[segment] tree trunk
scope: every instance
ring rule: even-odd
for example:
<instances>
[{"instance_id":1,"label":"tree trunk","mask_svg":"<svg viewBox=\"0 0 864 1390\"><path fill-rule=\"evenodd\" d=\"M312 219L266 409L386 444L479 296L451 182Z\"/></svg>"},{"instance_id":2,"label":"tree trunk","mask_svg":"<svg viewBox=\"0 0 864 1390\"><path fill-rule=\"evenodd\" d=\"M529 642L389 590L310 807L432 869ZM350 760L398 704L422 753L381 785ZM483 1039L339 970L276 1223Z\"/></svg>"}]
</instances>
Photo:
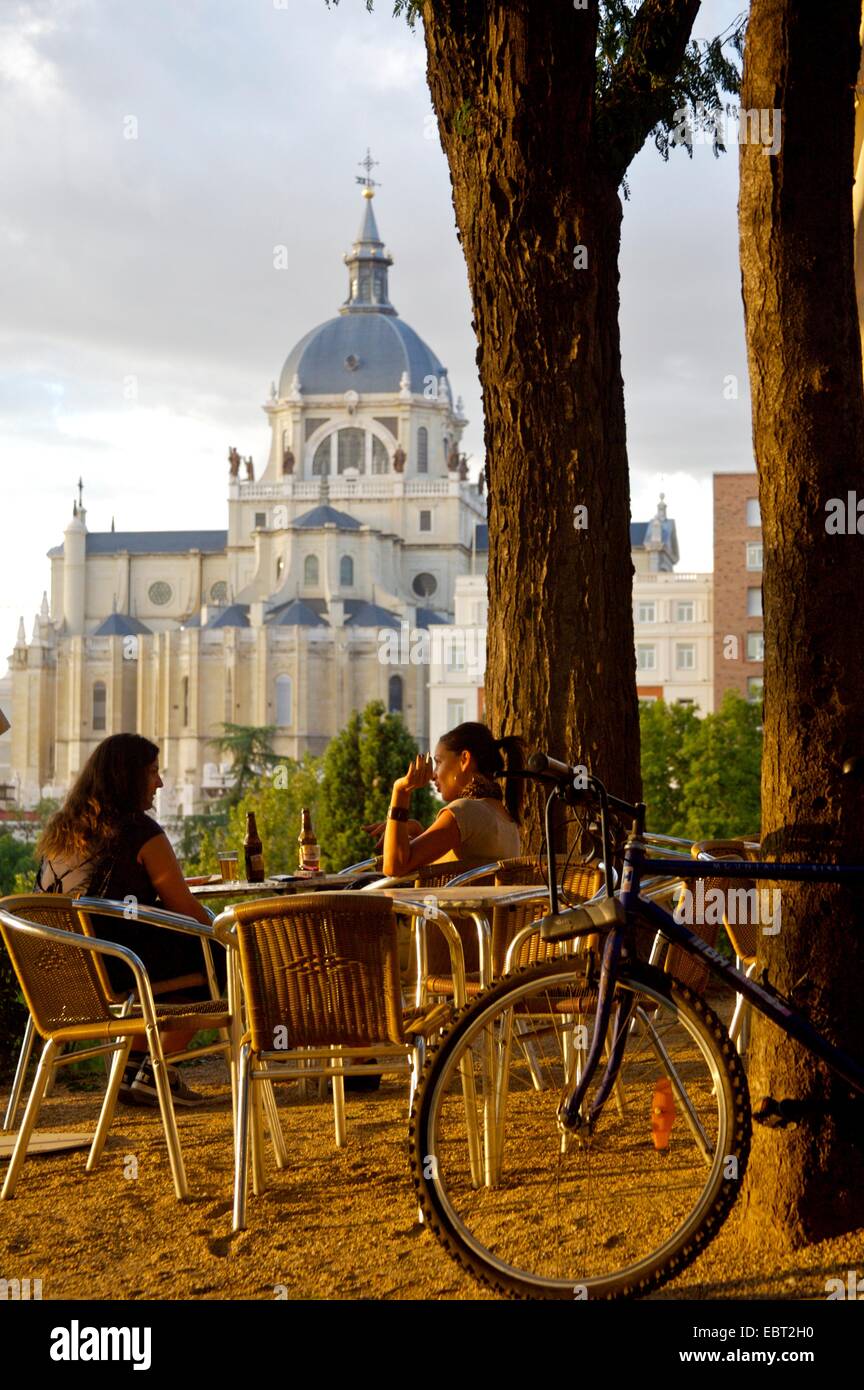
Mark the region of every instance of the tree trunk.
<instances>
[{"instance_id":1,"label":"tree trunk","mask_svg":"<svg viewBox=\"0 0 864 1390\"><path fill-rule=\"evenodd\" d=\"M853 269L852 183L855 85L859 56L860 0L805 6L794 0L753 0L747 38L741 106L743 110L782 108L782 145L775 156L755 144L741 145L740 242L753 420L764 543L765 681L762 826L765 857L861 862L864 786L840 774L844 757L864 750L864 663L861 652L863 541L851 517L851 534L830 534L831 499L844 499L856 486L864 499L864 397ZM797 1098L829 1106L792 1130L757 1130L747 1185L748 1232L778 1237L790 1247L857 1227L864 1222L864 1151L860 1146L862 1125L843 1085L769 1023L755 1019L750 1070L752 1097ZM811 988L807 1009L816 1024L859 1057L864 1055L864 892L783 884L780 935L762 937L761 963L784 994L804 979Z\"/></svg>"},{"instance_id":2,"label":"tree trunk","mask_svg":"<svg viewBox=\"0 0 864 1390\"><path fill-rule=\"evenodd\" d=\"M587 766L619 796L637 798L640 785L629 525L629 487L618 317L618 263L621 211L617 188L623 170L599 156L594 134L596 10L518 0L442 4L423 5L430 87L450 168L456 217L468 269L483 395L490 532L489 599L486 699L494 732L521 733L529 745Z\"/></svg>"}]
</instances>

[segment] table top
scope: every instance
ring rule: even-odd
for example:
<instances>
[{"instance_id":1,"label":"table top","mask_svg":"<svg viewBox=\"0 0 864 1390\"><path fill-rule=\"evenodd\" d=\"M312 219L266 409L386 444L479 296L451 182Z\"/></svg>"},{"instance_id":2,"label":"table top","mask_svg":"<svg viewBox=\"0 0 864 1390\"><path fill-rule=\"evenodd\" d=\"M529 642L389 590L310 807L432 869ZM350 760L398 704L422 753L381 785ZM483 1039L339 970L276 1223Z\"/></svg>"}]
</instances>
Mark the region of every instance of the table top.
<instances>
[{"instance_id":1,"label":"table top","mask_svg":"<svg viewBox=\"0 0 864 1390\"><path fill-rule=\"evenodd\" d=\"M460 887L416 888L399 887L378 889L374 891L389 897L398 902L423 903L427 897L433 897L443 910L460 909L479 911L512 902L517 903L523 899L548 895L548 889L545 883L535 885L485 886L468 884Z\"/></svg>"},{"instance_id":2,"label":"table top","mask_svg":"<svg viewBox=\"0 0 864 1390\"><path fill-rule=\"evenodd\" d=\"M191 894L197 898L219 898L238 899L246 897L266 897L322 891L339 891L349 888L354 881L350 876L319 874L308 878L282 879L267 879L262 883L252 883L244 880L222 881L219 877L210 883L189 885Z\"/></svg>"}]
</instances>

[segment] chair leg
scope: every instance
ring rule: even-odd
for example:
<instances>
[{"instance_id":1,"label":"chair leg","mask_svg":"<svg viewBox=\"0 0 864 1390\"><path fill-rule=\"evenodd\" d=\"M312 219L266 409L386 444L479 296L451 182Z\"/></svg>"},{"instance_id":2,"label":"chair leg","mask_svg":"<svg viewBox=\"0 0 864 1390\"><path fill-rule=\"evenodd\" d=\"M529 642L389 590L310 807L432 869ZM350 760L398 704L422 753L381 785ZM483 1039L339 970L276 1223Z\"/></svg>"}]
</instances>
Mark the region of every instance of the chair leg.
<instances>
[{"instance_id":1,"label":"chair leg","mask_svg":"<svg viewBox=\"0 0 864 1390\"><path fill-rule=\"evenodd\" d=\"M34 1129L52 1070L54 1061L59 1050L57 1044L49 1038L42 1052L31 1092L0 1196L0 1200L8 1200L14 1196L20 1171L27 1155L28 1145Z\"/></svg>"},{"instance_id":2,"label":"chair leg","mask_svg":"<svg viewBox=\"0 0 864 1390\"><path fill-rule=\"evenodd\" d=\"M14 1129L16 1116L24 1084L35 1035L35 1030L32 1015L28 1015L27 1022L13 1082L4 1117L2 1128L4 1133Z\"/></svg>"},{"instance_id":3,"label":"chair leg","mask_svg":"<svg viewBox=\"0 0 864 1390\"><path fill-rule=\"evenodd\" d=\"M341 1070L341 1063L337 1063L339 1070L334 1070L332 1078L332 1094L334 1114L335 1135L337 1147L345 1147L347 1143L347 1130L345 1110L344 1076Z\"/></svg>"},{"instance_id":4,"label":"chair leg","mask_svg":"<svg viewBox=\"0 0 864 1390\"><path fill-rule=\"evenodd\" d=\"M167 1070L160 1039L157 1032L153 1037L148 1037L151 1061L168 1152L170 1166L176 1194L178 1200L184 1200L188 1195L188 1186L168 1077Z\"/></svg>"},{"instance_id":5,"label":"chair leg","mask_svg":"<svg viewBox=\"0 0 864 1390\"><path fill-rule=\"evenodd\" d=\"M262 1089L265 1083L253 1079L250 1094L250 1116L253 1193L257 1198L266 1188L263 1149L263 1100Z\"/></svg>"},{"instance_id":6,"label":"chair leg","mask_svg":"<svg viewBox=\"0 0 864 1390\"><path fill-rule=\"evenodd\" d=\"M273 1084L269 1081L261 1082L265 1113L274 1153L274 1158L278 1169L283 1170L287 1164L287 1152L276 1100Z\"/></svg>"},{"instance_id":7,"label":"chair leg","mask_svg":"<svg viewBox=\"0 0 864 1390\"><path fill-rule=\"evenodd\" d=\"M233 1226L234 1231L246 1229L246 1218L248 1187L250 1098L251 1076L251 1044L246 1042L241 1049L239 1060L237 1111L235 1127L235 1168Z\"/></svg>"},{"instance_id":8,"label":"chair leg","mask_svg":"<svg viewBox=\"0 0 864 1390\"><path fill-rule=\"evenodd\" d=\"M108 1084L96 1130L86 1165L86 1172L93 1172L101 1155L113 1120L119 1089L131 1049L132 1038L128 1037L121 1048L114 1053L110 1070Z\"/></svg>"}]
</instances>

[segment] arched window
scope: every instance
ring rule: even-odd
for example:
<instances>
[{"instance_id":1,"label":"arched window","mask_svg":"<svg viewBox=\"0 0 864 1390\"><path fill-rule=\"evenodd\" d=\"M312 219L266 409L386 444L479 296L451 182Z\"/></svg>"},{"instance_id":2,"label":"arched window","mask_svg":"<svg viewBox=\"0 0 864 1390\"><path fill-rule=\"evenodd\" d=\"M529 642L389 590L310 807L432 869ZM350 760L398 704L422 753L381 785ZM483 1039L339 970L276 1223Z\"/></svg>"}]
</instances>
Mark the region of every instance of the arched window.
<instances>
[{"instance_id":1,"label":"arched window","mask_svg":"<svg viewBox=\"0 0 864 1390\"><path fill-rule=\"evenodd\" d=\"M420 427L418 431L417 444L417 473L428 473L428 431L426 427Z\"/></svg>"},{"instance_id":2,"label":"arched window","mask_svg":"<svg viewBox=\"0 0 864 1390\"><path fill-rule=\"evenodd\" d=\"M352 557L344 554L340 559L340 576L339 581L341 586L352 587L354 583L354 562Z\"/></svg>"},{"instance_id":3,"label":"arched window","mask_svg":"<svg viewBox=\"0 0 864 1390\"><path fill-rule=\"evenodd\" d=\"M275 571L275 579L277 584L278 584L282 576L284 568L284 561L282 557L277 557Z\"/></svg>"},{"instance_id":4,"label":"arched window","mask_svg":"<svg viewBox=\"0 0 864 1390\"><path fill-rule=\"evenodd\" d=\"M182 728L188 728L189 724L189 677L185 675L182 679Z\"/></svg>"},{"instance_id":5,"label":"arched window","mask_svg":"<svg viewBox=\"0 0 864 1390\"><path fill-rule=\"evenodd\" d=\"M389 457L388 452L385 446L377 436L372 435L372 474L384 474L388 472L389 468Z\"/></svg>"},{"instance_id":6,"label":"arched window","mask_svg":"<svg viewBox=\"0 0 864 1390\"><path fill-rule=\"evenodd\" d=\"M286 674L276 677L276 724L280 727L290 726L292 722L293 686L291 677Z\"/></svg>"},{"instance_id":7,"label":"arched window","mask_svg":"<svg viewBox=\"0 0 864 1390\"><path fill-rule=\"evenodd\" d=\"M310 554L305 557L304 566L304 585L311 586L319 585L319 566L317 556Z\"/></svg>"},{"instance_id":8,"label":"arched window","mask_svg":"<svg viewBox=\"0 0 864 1390\"><path fill-rule=\"evenodd\" d=\"M390 713L403 713L403 679L398 675L394 675L389 678L388 685L388 709Z\"/></svg>"},{"instance_id":9,"label":"arched window","mask_svg":"<svg viewBox=\"0 0 864 1390\"><path fill-rule=\"evenodd\" d=\"M107 726L107 692L105 683L101 681L96 681L93 686L92 695L92 730L97 731L105 731Z\"/></svg>"},{"instance_id":10,"label":"arched window","mask_svg":"<svg viewBox=\"0 0 864 1390\"><path fill-rule=\"evenodd\" d=\"M317 476L329 476L331 469L331 450L332 436L328 436L316 448L312 464L312 475Z\"/></svg>"},{"instance_id":11,"label":"arched window","mask_svg":"<svg viewBox=\"0 0 864 1390\"><path fill-rule=\"evenodd\" d=\"M365 472L364 450L365 446L365 432L357 428L346 428L338 431L337 440L337 472L341 475L348 469L355 469L361 474Z\"/></svg>"}]
</instances>

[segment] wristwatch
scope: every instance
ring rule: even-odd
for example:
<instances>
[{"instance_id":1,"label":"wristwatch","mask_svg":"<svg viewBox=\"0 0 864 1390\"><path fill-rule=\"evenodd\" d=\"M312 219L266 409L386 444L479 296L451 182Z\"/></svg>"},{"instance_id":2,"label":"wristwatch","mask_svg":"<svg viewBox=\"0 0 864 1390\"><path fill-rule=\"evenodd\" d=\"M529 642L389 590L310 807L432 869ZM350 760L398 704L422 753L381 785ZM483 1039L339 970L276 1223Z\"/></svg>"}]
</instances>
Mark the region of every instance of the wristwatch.
<instances>
[{"instance_id":1,"label":"wristwatch","mask_svg":"<svg viewBox=\"0 0 864 1390\"><path fill-rule=\"evenodd\" d=\"M409 819L409 807L391 806L388 810L388 819L403 822Z\"/></svg>"}]
</instances>

